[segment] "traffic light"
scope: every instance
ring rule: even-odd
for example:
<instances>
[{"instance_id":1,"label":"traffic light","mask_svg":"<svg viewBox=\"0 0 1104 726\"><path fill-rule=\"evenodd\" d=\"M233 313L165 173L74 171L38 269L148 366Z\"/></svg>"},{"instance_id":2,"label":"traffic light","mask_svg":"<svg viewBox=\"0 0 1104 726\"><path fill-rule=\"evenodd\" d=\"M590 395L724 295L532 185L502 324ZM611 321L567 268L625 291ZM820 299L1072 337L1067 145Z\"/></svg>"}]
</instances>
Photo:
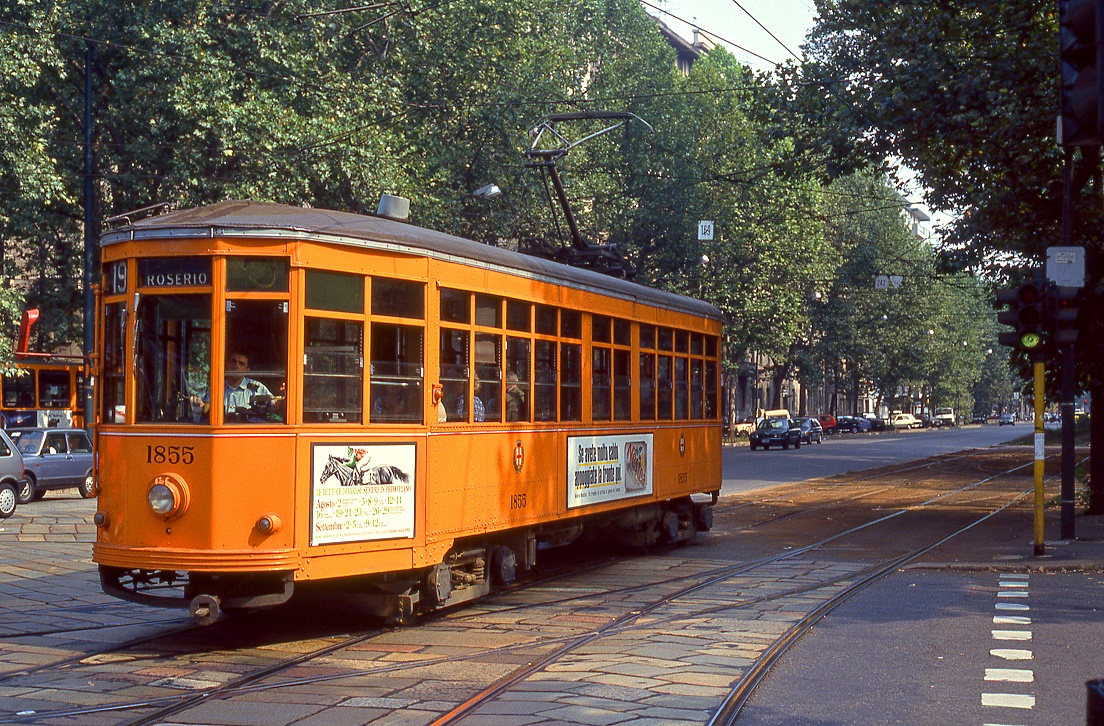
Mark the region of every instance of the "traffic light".
<instances>
[{"instance_id":1,"label":"traffic light","mask_svg":"<svg viewBox=\"0 0 1104 726\"><path fill-rule=\"evenodd\" d=\"M1059 0L1059 50L1061 91L1059 141L1063 146L1091 146L1101 144L1100 122L1104 119L1104 96L1101 92L1101 84L1104 80L1104 53L1097 53L1097 38L1104 35L1104 0Z\"/></svg>"},{"instance_id":2,"label":"traffic light","mask_svg":"<svg viewBox=\"0 0 1104 726\"><path fill-rule=\"evenodd\" d=\"M1009 310L998 313L997 319L1000 324L1011 326L1014 330L1000 333L998 339L1000 343L1029 353L1041 353L1045 344L1044 323L1044 288L1039 282L1027 282L1017 288L997 291L994 302L998 306L1008 306Z\"/></svg>"},{"instance_id":3,"label":"traffic light","mask_svg":"<svg viewBox=\"0 0 1104 726\"><path fill-rule=\"evenodd\" d=\"M1060 348L1076 342L1078 335L1077 319L1079 312L1079 288L1057 286L1052 288L1048 297L1048 309L1050 321L1050 339L1055 346Z\"/></svg>"}]
</instances>

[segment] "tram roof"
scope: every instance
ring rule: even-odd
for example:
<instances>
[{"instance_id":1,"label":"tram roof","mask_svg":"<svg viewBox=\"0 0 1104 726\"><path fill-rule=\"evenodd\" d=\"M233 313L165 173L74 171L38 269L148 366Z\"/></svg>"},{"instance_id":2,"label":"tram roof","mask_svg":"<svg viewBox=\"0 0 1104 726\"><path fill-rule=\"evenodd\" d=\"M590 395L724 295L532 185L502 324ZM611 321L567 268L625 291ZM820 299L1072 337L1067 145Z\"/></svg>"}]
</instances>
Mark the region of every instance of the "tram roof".
<instances>
[{"instance_id":1,"label":"tram roof","mask_svg":"<svg viewBox=\"0 0 1104 726\"><path fill-rule=\"evenodd\" d=\"M722 319L721 311L713 305L688 297L655 289L581 268L577 268L386 218L322 209L306 208L247 200L236 200L172 212L141 220L101 235L101 246L129 240L206 236L215 237L237 236L306 239L417 254L546 281L709 318Z\"/></svg>"}]
</instances>

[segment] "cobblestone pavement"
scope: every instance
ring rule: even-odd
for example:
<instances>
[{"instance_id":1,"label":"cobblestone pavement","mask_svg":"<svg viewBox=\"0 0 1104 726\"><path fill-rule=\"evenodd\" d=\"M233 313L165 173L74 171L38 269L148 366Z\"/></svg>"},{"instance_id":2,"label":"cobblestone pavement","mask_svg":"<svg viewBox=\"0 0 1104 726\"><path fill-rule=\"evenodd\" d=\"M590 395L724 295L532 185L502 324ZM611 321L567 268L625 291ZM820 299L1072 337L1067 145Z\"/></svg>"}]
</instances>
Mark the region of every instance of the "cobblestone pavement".
<instances>
[{"instance_id":1,"label":"cobblestone pavement","mask_svg":"<svg viewBox=\"0 0 1104 726\"><path fill-rule=\"evenodd\" d=\"M723 501L716 529L693 545L607 562L578 573L511 592L407 628L386 631L362 614L355 597L322 592L289 606L221 622L208 628L190 628L182 611L151 609L103 596L91 558L94 503L63 492L19 508L12 518L0 522L0 542L5 554L0 575L0 722L110 724L141 722L179 724L429 724L496 682L550 654L563 653L460 719L470 724L700 724L706 722L741 674L786 631L868 566L877 538L801 553L741 573L738 565L786 551L884 509L910 505L955 486L961 479L914 473L907 478L855 485L833 482L772 490L770 504L751 499ZM1007 561L1024 543L996 542L980 528L969 548L991 562ZM152 636L163 636L122 649L113 647ZM840 505L859 496L862 506ZM815 525L801 518L816 511Z\"/></svg>"}]
</instances>

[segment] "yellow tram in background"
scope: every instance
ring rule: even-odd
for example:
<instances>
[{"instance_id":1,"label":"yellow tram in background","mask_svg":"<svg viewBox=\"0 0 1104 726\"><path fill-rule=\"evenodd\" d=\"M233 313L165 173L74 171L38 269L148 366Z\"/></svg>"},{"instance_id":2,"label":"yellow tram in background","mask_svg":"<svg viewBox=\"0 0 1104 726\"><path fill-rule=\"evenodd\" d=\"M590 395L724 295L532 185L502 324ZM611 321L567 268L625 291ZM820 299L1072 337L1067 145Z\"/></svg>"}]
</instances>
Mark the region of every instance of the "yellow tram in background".
<instances>
[{"instance_id":1,"label":"yellow tram in background","mask_svg":"<svg viewBox=\"0 0 1104 726\"><path fill-rule=\"evenodd\" d=\"M97 331L96 479L99 493L94 554L106 593L148 604L188 606L201 622L212 622L223 610L279 604L303 583L328 582L361 593L383 615L399 619L480 596L535 566L539 543L567 543L588 528L602 528L637 544L683 541L709 528L722 474L719 399L721 314L707 303L417 227L401 220L246 201L234 201L147 218L107 232L102 238L103 275Z\"/></svg>"}]
</instances>

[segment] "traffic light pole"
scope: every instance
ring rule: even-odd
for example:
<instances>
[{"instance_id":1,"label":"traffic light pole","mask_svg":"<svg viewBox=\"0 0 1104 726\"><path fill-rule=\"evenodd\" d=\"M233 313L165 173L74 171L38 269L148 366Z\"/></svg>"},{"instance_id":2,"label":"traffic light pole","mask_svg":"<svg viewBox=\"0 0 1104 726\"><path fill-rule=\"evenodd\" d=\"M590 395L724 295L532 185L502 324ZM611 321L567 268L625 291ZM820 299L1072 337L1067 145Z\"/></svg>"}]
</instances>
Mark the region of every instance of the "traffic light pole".
<instances>
[{"instance_id":1,"label":"traffic light pole","mask_svg":"<svg viewBox=\"0 0 1104 726\"><path fill-rule=\"evenodd\" d=\"M1044 484L1045 450L1045 440L1043 418L1045 387L1045 363L1041 360L1036 360L1033 365L1034 371L1034 503L1034 552L1037 557L1045 554Z\"/></svg>"}]
</instances>

